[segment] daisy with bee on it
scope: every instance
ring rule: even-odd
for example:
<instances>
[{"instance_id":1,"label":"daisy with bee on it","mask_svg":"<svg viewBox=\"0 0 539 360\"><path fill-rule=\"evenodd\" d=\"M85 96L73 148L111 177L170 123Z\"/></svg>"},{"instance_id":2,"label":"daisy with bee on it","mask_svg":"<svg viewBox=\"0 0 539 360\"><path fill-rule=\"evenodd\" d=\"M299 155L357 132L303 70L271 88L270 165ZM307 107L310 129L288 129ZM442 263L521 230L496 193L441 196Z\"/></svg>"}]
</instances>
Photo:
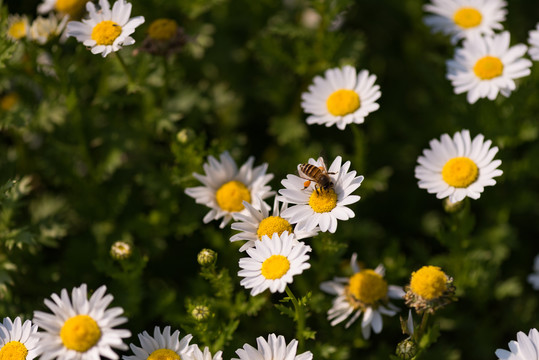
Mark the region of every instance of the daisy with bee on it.
<instances>
[{"instance_id":1,"label":"daisy with bee on it","mask_svg":"<svg viewBox=\"0 0 539 360\"><path fill-rule=\"evenodd\" d=\"M311 158L307 163L298 165L298 175L290 174L281 182L285 189L279 190L280 200L293 205L284 210L280 215L292 224L296 224L295 229L309 231L319 226L320 231L334 233L337 228L338 220L347 220L355 216L354 212L346 206L359 201L360 197L352 194L362 183L364 176L356 176L356 171L349 171L351 164L349 160L342 165L342 159L339 155L331 164L328 169L322 157L316 160Z\"/></svg>"},{"instance_id":2,"label":"daisy with bee on it","mask_svg":"<svg viewBox=\"0 0 539 360\"><path fill-rule=\"evenodd\" d=\"M328 191L334 187L334 183L329 175L334 173L329 173L327 170L322 156L318 159L321 160L322 166L316 166L312 164L300 164L298 167L298 172L299 176L305 179L304 186L304 190L309 186L311 182L315 182L315 189L318 193L321 189L324 191Z\"/></svg>"}]
</instances>

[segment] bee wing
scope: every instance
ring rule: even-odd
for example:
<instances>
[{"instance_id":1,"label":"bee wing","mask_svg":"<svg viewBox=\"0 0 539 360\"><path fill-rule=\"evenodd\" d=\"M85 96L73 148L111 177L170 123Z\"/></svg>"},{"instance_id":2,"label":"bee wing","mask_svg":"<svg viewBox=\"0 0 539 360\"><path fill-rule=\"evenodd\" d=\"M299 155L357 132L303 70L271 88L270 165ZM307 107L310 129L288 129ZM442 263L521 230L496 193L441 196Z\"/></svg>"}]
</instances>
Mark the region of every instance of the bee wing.
<instances>
[{"instance_id":1,"label":"bee wing","mask_svg":"<svg viewBox=\"0 0 539 360\"><path fill-rule=\"evenodd\" d=\"M298 170L298 174L301 178L309 180L314 181L314 178L310 176L303 172L301 168L303 164L299 164L297 170Z\"/></svg>"},{"instance_id":2,"label":"bee wing","mask_svg":"<svg viewBox=\"0 0 539 360\"><path fill-rule=\"evenodd\" d=\"M321 168L323 168L324 172L327 172L327 167L325 163L324 159L321 155L317 160L318 162L319 163Z\"/></svg>"}]
</instances>

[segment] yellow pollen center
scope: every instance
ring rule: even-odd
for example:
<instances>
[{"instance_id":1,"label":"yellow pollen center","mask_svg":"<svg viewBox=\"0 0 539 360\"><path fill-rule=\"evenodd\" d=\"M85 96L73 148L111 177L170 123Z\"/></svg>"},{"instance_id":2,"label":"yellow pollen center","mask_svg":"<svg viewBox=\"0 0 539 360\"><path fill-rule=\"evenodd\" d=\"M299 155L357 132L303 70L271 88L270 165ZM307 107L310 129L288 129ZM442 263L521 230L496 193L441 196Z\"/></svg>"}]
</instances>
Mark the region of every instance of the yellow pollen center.
<instances>
[{"instance_id":1,"label":"yellow pollen center","mask_svg":"<svg viewBox=\"0 0 539 360\"><path fill-rule=\"evenodd\" d=\"M473 70L476 76L483 80L488 80L500 76L503 72L504 66L500 59L496 57L490 56L485 56L478 60L474 66Z\"/></svg>"},{"instance_id":2,"label":"yellow pollen center","mask_svg":"<svg viewBox=\"0 0 539 360\"><path fill-rule=\"evenodd\" d=\"M238 212L244 209L243 201L251 202L251 196L249 191L247 187L241 182L233 180L226 183L219 188L216 193L216 200L219 206L223 210L231 212Z\"/></svg>"},{"instance_id":3,"label":"yellow pollen center","mask_svg":"<svg viewBox=\"0 0 539 360\"><path fill-rule=\"evenodd\" d=\"M320 213L329 212L336 207L337 203L337 195L333 189L326 190L320 189L317 191L313 191L309 199L309 205L315 212Z\"/></svg>"},{"instance_id":4,"label":"yellow pollen center","mask_svg":"<svg viewBox=\"0 0 539 360\"><path fill-rule=\"evenodd\" d=\"M26 32L27 28L26 22L22 20L14 22L9 28L8 31L9 36L17 40L22 38L26 36Z\"/></svg>"},{"instance_id":5,"label":"yellow pollen center","mask_svg":"<svg viewBox=\"0 0 539 360\"><path fill-rule=\"evenodd\" d=\"M28 353L28 351L25 345L18 341L10 341L3 346L0 350L0 360L25 360Z\"/></svg>"},{"instance_id":6,"label":"yellow pollen center","mask_svg":"<svg viewBox=\"0 0 539 360\"><path fill-rule=\"evenodd\" d=\"M339 89L331 94L327 99L326 103L328 111L335 116L343 116L355 112L360 106L360 100L359 96L355 91L351 90L343 89Z\"/></svg>"},{"instance_id":7,"label":"yellow pollen center","mask_svg":"<svg viewBox=\"0 0 539 360\"><path fill-rule=\"evenodd\" d=\"M148 29L148 35L152 38L156 40L168 40L172 39L175 35L177 31L178 27L177 23L174 20L162 18L164 19L158 19L152 22Z\"/></svg>"},{"instance_id":8,"label":"yellow pollen center","mask_svg":"<svg viewBox=\"0 0 539 360\"><path fill-rule=\"evenodd\" d=\"M55 7L56 11L65 14L69 14L71 18L75 18L80 14L86 3L86 0L56 0Z\"/></svg>"},{"instance_id":9,"label":"yellow pollen center","mask_svg":"<svg viewBox=\"0 0 539 360\"><path fill-rule=\"evenodd\" d=\"M439 267L433 266L425 266L412 274L410 285L412 292L427 300L431 300L440 297L447 289L447 282L448 280L446 275Z\"/></svg>"},{"instance_id":10,"label":"yellow pollen center","mask_svg":"<svg viewBox=\"0 0 539 360\"><path fill-rule=\"evenodd\" d=\"M19 96L15 93L10 93L0 98L0 109L7 111L11 110L18 102L19 100Z\"/></svg>"},{"instance_id":11,"label":"yellow pollen center","mask_svg":"<svg viewBox=\"0 0 539 360\"><path fill-rule=\"evenodd\" d=\"M458 188L463 188L467 187L471 184L476 181L479 171L477 165L470 159L466 157L458 157L448 160L442 169L442 177L445 182L449 185Z\"/></svg>"},{"instance_id":12,"label":"yellow pollen center","mask_svg":"<svg viewBox=\"0 0 539 360\"><path fill-rule=\"evenodd\" d=\"M177 353L172 350L168 349L159 349L154 351L148 356L147 360L181 360L181 358Z\"/></svg>"},{"instance_id":13,"label":"yellow pollen center","mask_svg":"<svg viewBox=\"0 0 539 360\"><path fill-rule=\"evenodd\" d=\"M91 38L96 41L97 45L112 45L116 38L120 35L122 31L122 27L118 24L112 21L104 20L97 24L93 29L91 34Z\"/></svg>"},{"instance_id":14,"label":"yellow pollen center","mask_svg":"<svg viewBox=\"0 0 539 360\"><path fill-rule=\"evenodd\" d=\"M356 299L365 304L374 304L378 301L386 298L388 289L387 283L381 275L370 269L365 269L355 274L350 278L349 287L349 293Z\"/></svg>"},{"instance_id":15,"label":"yellow pollen center","mask_svg":"<svg viewBox=\"0 0 539 360\"><path fill-rule=\"evenodd\" d=\"M272 280L279 279L289 271L290 267L290 263L286 256L280 255L272 255L263 262L261 270L262 275L267 279Z\"/></svg>"},{"instance_id":16,"label":"yellow pollen center","mask_svg":"<svg viewBox=\"0 0 539 360\"><path fill-rule=\"evenodd\" d=\"M475 27L481 24L482 19L482 15L477 9L470 7L463 7L458 10L454 13L453 18L455 24L462 28L466 29Z\"/></svg>"},{"instance_id":17,"label":"yellow pollen center","mask_svg":"<svg viewBox=\"0 0 539 360\"><path fill-rule=\"evenodd\" d=\"M100 328L94 319L87 315L77 315L66 320L60 331L60 337L63 343L66 348L80 352L85 352L94 346L99 340L101 336Z\"/></svg>"},{"instance_id":18,"label":"yellow pollen center","mask_svg":"<svg viewBox=\"0 0 539 360\"><path fill-rule=\"evenodd\" d=\"M271 216L266 218L261 221L258 227L257 232L258 239L261 239L264 234L271 238L274 233L276 233L280 236L284 231L288 231L289 234L293 232L291 224L286 220L278 216Z\"/></svg>"}]
</instances>

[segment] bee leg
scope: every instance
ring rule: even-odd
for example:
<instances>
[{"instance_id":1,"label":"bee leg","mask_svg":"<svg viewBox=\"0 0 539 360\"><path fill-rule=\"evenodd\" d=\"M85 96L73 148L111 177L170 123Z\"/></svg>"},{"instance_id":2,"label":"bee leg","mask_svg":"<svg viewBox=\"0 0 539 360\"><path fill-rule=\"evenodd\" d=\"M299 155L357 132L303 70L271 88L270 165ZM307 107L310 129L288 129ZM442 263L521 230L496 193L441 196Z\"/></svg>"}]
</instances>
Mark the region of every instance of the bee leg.
<instances>
[{"instance_id":1,"label":"bee leg","mask_svg":"<svg viewBox=\"0 0 539 360\"><path fill-rule=\"evenodd\" d=\"M304 182L304 189L305 189L310 186L311 181L308 180Z\"/></svg>"}]
</instances>

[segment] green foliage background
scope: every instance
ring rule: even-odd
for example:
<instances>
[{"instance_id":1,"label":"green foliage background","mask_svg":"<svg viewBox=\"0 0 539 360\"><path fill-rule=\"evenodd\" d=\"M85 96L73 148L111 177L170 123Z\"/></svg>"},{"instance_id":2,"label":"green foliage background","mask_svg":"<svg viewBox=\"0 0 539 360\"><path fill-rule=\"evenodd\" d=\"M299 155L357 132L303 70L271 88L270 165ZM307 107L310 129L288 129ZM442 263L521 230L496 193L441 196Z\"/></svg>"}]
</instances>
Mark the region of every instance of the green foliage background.
<instances>
[{"instance_id":1,"label":"green foliage background","mask_svg":"<svg viewBox=\"0 0 539 360\"><path fill-rule=\"evenodd\" d=\"M206 158L228 149L239 164L254 154L257 164L268 162L274 191L281 189L280 180L295 172L296 165L324 153L328 160L340 155L366 179L357 192L363 198L352 207L357 217L339 224L336 234L322 234L310 240L312 268L294 279L292 290L299 296L312 292L308 325L317 335L304 346L318 359L387 359L402 338L398 317L384 317L384 331L363 341L358 322L345 331L343 324L331 328L325 317L333 299L319 290L319 282L349 274L349 257L354 251L365 266L385 265L388 283L405 286L412 271L426 264L437 265L454 278L459 300L436 315L441 337L421 357L425 359L490 359L520 332L538 326L538 295L525 280L539 251L539 139L539 65L534 63L531 75L518 81L518 88L510 97L468 105L464 95L455 95L446 75L445 61L453 56L454 48L443 35L432 35L424 24L421 0L299 0L295 1L197 0L133 0L133 16L143 15L147 21L133 34L138 43L120 50L137 84L131 86L113 54L104 59L92 54L72 38L63 44L55 40L41 46L24 41L13 46L3 35L1 43L0 93L17 92L20 103L0 115L0 216L0 315L32 317L33 310L44 310L43 299L53 292L87 283L92 290L104 283L115 297L114 304L125 309L135 344L136 334L165 324L195 335L194 342L224 352L224 359L236 356L233 351L271 332L294 338L294 323L274 306L285 295L265 293L253 299L238 283L239 244L228 242L233 230L218 228L218 222L201 223L207 209L184 194L185 188L199 185L191 173L201 173ZM416 160L431 139L465 129L482 134L500 148L503 176L459 214L447 214L436 197L418 188L413 174ZM306 125L299 100L314 76L346 63L376 74L382 93L379 110L369 115L363 125L347 126L346 130ZM144 53L133 56L132 51L141 43L150 22L162 16L175 19L192 39L183 52L167 60ZM505 28L511 32L512 44L526 42L528 33L539 20L539 8L527 0L510 0ZM110 245L120 239L134 243L134 256L118 263L109 256ZM196 258L201 248L211 248L219 253L214 273L201 273ZM52 55L55 77L37 69L36 57L45 50ZM10 13L27 13L34 18L37 0L8 3ZM189 315L195 304L208 304L214 316L200 323ZM301 16L308 7L322 16L315 28L306 27ZM341 28L333 30L336 16L343 20ZM405 304L396 301L406 315Z\"/></svg>"}]
</instances>

